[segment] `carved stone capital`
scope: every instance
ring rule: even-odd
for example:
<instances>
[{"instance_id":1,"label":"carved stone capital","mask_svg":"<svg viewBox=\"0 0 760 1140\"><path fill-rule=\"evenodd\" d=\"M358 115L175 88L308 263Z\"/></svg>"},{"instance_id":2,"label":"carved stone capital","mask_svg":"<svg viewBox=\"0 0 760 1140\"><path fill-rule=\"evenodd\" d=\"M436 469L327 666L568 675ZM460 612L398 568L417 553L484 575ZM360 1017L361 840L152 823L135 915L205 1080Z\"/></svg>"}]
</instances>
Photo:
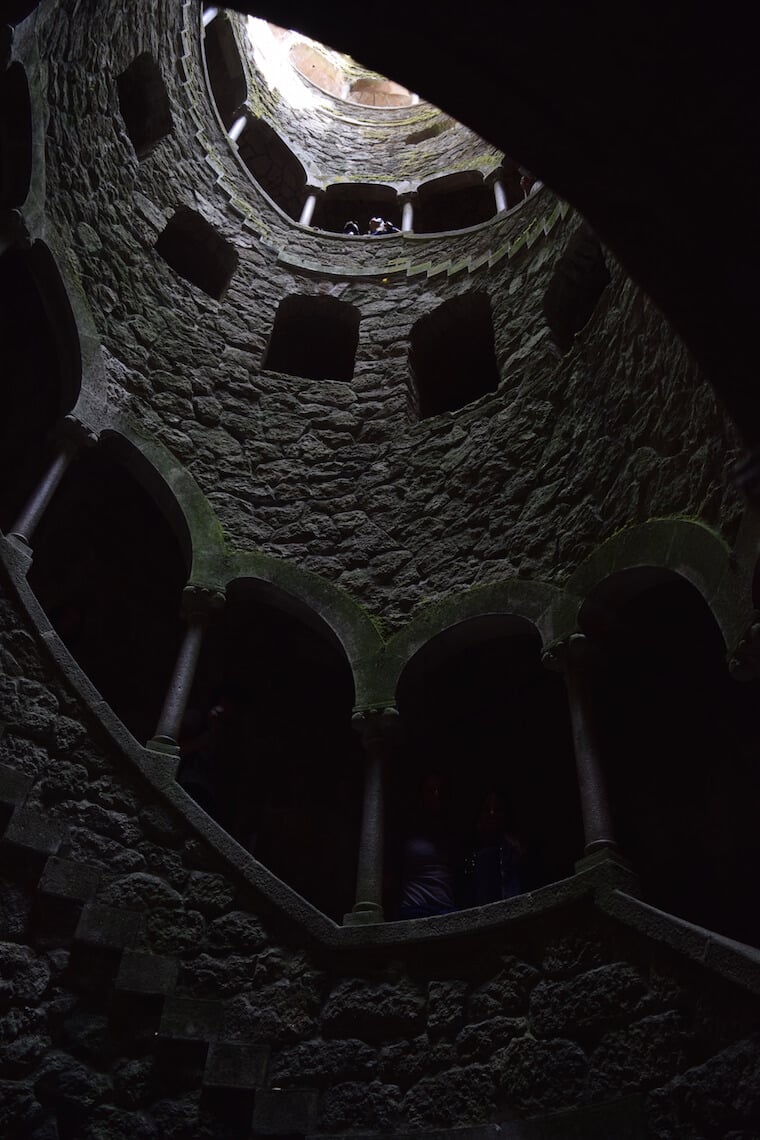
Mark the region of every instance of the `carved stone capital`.
<instances>
[{"instance_id":1,"label":"carved stone capital","mask_svg":"<svg viewBox=\"0 0 760 1140\"><path fill-rule=\"evenodd\" d=\"M187 621L205 621L209 620L223 609L225 602L225 595L223 591L217 588L192 583L184 588L182 599L181 616Z\"/></svg>"},{"instance_id":2,"label":"carved stone capital","mask_svg":"<svg viewBox=\"0 0 760 1140\"><path fill-rule=\"evenodd\" d=\"M86 425L76 416L68 413L55 427L54 434L60 441L75 451L97 445L99 438L98 434Z\"/></svg>"},{"instance_id":3,"label":"carved stone capital","mask_svg":"<svg viewBox=\"0 0 760 1140\"><path fill-rule=\"evenodd\" d=\"M542 654L541 660L544 667L552 671L565 672L571 665L587 658L590 651L590 644L585 635L579 632L575 632L548 645Z\"/></svg>"},{"instance_id":4,"label":"carved stone capital","mask_svg":"<svg viewBox=\"0 0 760 1140\"><path fill-rule=\"evenodd\" d=\"M737 681L750 681L760 676L760 611L755 610L747 628L728 658L728 666L731 674Z\"/></svg>"},{"instance_id":5,"label":"carved stone capital","mask_svg":"<svg viewBox=\"0 0 760 1140\"><path fill-rule=\"evenodd\" d=\"M365 749L372 745L387 741L390 734L398 723L398 710L393 706L383 707L356 711L352 717L352 728L359 733Z\"/></svg>"}]
</instances>

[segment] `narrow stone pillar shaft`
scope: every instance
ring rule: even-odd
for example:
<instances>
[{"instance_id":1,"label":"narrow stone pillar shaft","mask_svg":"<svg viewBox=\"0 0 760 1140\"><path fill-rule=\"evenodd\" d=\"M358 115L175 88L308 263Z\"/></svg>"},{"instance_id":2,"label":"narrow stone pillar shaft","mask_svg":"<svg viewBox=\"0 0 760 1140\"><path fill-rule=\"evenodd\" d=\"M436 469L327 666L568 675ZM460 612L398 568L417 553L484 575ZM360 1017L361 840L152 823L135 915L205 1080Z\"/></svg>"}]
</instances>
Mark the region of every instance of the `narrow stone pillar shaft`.
<instances>
[{"instance_id":1,"label":"narrow stone pillar shaft","mask_svg":"<svg viewBox=\"0 0 760 1140\"><path fill-rule=\"evenodd\" d=\"M203 11L202 20L203 27L205 27L212 21L213 21L218 14L219 10L218 6L210 6Z\"/></svg>"},{"instance_id":2,"label":"narrow stone pillar shaft","mask_svg":"<svg viewBox=\"0 0 760 1140\"><path fill-rule=\"evenodd\" d=\"M555 652L550 654L548 664L562 669L567 689L583 824L586 855L603 847L616 847L590 697L589 672L591 647L583 633L572 634Z\"/></svg>"},{"instance_id":3,"label":"narrow stone pillar shaft","mask_svg":"<svg viewBox=\"0 0 760 1140\"><path fill-rule=\"evenodd\" d=\"M317 200L317 196L315 192L310 192L307 196L303 206L299 220L300 224L307 226L311 224Z\"/></svg>"},{"instance_id":4,"label":"narrow stone pillar shaft","mask_svg":"<svg viewBox=\"0 0 760 1140\"><path fill-rule=\"evenodd\" d=\"M401 226L402 232L413 232L414 208L412 200L409 198L402 202L402 222Z\"/></svg>"},{"instance_id":5,"label":"narrow stone pillar shaft","mask_svg":"<svg viewBox=\"0 0 760 1140\"><path fill-rule=\"evenodd\" d=\"M505 188L503 182L498 178L493 181L493 189L496 208L497 213L508 210L508 205Z\"/></svg>"},{"instance_id":6,"label":"narrow stone pillar shaft","mask_svg":"<svg viewBox=\"0 0 760 1140\"><path fill-rule=\"evenodd\" d=\"M353 909L344 918L344 925L358 925L383 921L382 893L383 889L385 816L385 771L389 749L388 733L389 725L398 714L394 708L359 714L354 718L354 725L361 734L365 755L364 795L357 869L356 900Z\"/></svg>"},{"instance_id":7,"label":"narrow stone pillar shaft","mask_svg":"<svg viewBox=\"0 0 760 1140\"><path fill-rule=\"evenodd\" d=\"M247 123L246 115L242 114L236 117L229 130L228 135L231 141L237 141L244 129Z\"/></svg>"},{"instance_id":8,"label":"narrow stone pillar shaft","mask_svg":"<svg viewBox=\"0 0 760 1140\"><path fill-rule=\"evenodd\" d=\"M148 747L153 747L161 751L178 752L180 728L192 687L202 646L205 629L213 613L222 607L223 597L219 592L189 585L183 593L183 611L186 621L186 628L167 690L155 735L148 743Z\"/></svg>"},{"instance_id":9,"label":"narrow stone pillar shaft","mask_svg":"<svg viewBox=\"0 0 760 1140\"><path fill-rule=\"evenodd\" d=\"M73 417L66 416L59 430L63 436L57 453L9 533L26 544L30 546L34 532L48 507L66 471L82 446L91 445L96 442L96 436Z\"/></svg>"}]
</instances>

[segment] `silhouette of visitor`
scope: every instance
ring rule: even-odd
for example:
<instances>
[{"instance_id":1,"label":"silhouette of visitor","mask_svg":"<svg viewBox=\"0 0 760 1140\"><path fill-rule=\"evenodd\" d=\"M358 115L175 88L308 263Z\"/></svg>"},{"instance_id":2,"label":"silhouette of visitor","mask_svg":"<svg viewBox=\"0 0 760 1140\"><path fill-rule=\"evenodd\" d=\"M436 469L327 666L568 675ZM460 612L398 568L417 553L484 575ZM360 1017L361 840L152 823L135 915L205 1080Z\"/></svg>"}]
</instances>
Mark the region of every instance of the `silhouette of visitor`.
<instances>
[{"instance_id":1,"label":"silhouette of visitor","mask_svg":"<svg viewBox=\"0 0 760 1140\"><path fill-rule=\"evenodd\" d=\"M478 906L516 896L524 891L522 869L524 860L523 849L519 839L508 830L505 800L498 791L492 789L487 792L482 801L474 824L474 840L471 852L466 862L465 869L469 905Z\"/></svg>"},{"instance_id":2,"label":"silhouette of visitor","mask_svg":"<svg viewBox=\"0 0 760 1140\"><path fill-rule=\"evenodd\" d=\"M403 845L400 917L405 919L450 913L458 909L455 898L455 867L457 863L456 846L452 838L442 781L434 772L424 778L418 802Z\"/></svg>"}]
</instances>

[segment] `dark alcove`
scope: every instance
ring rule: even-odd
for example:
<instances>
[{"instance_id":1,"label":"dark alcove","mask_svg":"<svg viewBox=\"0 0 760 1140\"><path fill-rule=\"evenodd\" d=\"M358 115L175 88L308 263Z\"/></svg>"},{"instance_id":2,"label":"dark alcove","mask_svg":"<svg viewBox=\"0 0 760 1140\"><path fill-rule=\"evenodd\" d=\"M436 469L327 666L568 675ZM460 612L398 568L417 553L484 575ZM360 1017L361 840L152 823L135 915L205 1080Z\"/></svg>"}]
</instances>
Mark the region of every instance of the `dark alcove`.
<instances>
[{"instance_id":1,"label":"dark alcove","mask_svg":"<svg viewBox=\"0 0 760 1140\"><path fill-rule=\"evenodd\" d=\"M238 140L238 150L241 158L261 187L278 206L293 219L299 219L305 197L306 175L304 168L290 149L269 124L263 120L247 117L247 122Z\"/></svg>"},{"instance_id":2,"label":"dark alcove","mask_svg":"<svg viewBox=\"0 0 760 1140\"><path fill-rule=\"evenodd\" d=\"M543 304L545 318L555 344L562 354L567 353L572 347L576 334L580 332L590 319L604 289L611 280L599 241L588 226L584 226L570 241L558 261L547 288Z\"/></svg>"},{"instance_id":3,"label":"dark alcove","mask_svg":"<svg viewBox=\"0 0 760 1140\"><path fill-rule=\"evenodd\" d=\"M4 73L0 73L0 210L8 210L22 206L29 192L32 164L32 125L30 96L25 70L20 63L14 62Z\"/></svg>"},{"instance_id":4,"label":"dark alcove","mask_svg":"<svg viewBox=\"0 0 760 1140\"><path fill-rule=\"evenodd\" d=\"M62 640L103 697L137 739L143 742L153 735L174 664L183 628L180 616L181 598L188 570L180 543L155 502L133 475L114 457L114 445L106 443L80 454L67 471L34 537L34 561L29 576L30 584Z\"/></svg>"},{"instance_id":5,"label":"dark alcove","mask_svg":"<svg viewBox=\"0 0 760 1140\"><path fill-rule=\"evenodd\" d=\"M354 693L350 666L330 629L302 605L264 583L243 579L229 586L225 608L207 630L193 690L183 726L179 781L201 806L274 873L329 916L338 921L354 902L359 818L363 772L358 739L350 724Z\"/></svg>"},{"instance_id":6,"label":"dark alcove","mask_svg":"<svg viewBox=\"0 0 760 1140\"><path fill-rule=\"evenodd\" d=\"M470 293L449 300L415 323L411 331L409 360L413 384L411 393L413 410L420 419L459 409L488 393L496 391L499 381L490 303L486 294Z\"/></svg>"},{"instance_id":7,"label":"dark alcove","mask_svg":"<svg viewBox=\"0 0 760 1140\"><path fill-rule=\"evenodd\" d=\"M507 615L492 615L463 622L433 639L411 659L400 680L397 696L403 731L402 755L393 765L389 777L389 883L398 890L402 859L398 851L409 835L427 775L434 774L440 779L443 812L455 855L454 882L458 905L471 906L479 899L469 878L473 871L471 856L479 841L477 825L489 793L497 793L502 803L506 827L522 847L517 876L518 891L513 887L505 898L573 874L574 861L583 854L583 839L568 709L563 679L542 667L539 634L527 620ZM391 894L387 901L390 915L397 914L398 900Z\"/></svg>"},{"instance_id":8,"label":"dark alcove","mask_svg":"<svg viewBox=\"0 0 760 1140\"><path fill-rule=\"evenodd\" d=\"M601 583L584 604L580 621L598 649L595 704L604 746L603 760L618 842L641 879L645 899L662 909L733 938L760 945L760 922L750 896L760 871L760 840L756 820L760 778L756 759L760 742L757 715L760 682L737 683L728 672L722 635L704 599L690 583L673 573L647 568L620 573Z\"/></svg>"},{"instance_id":9,"label":"dark alcove","mask_svg":"<svg viewBox=\"0 0 760 1140\"><path fill-rule=\"evenodd\" d=\"M183 206L178 208L155 243L156 250L178 274L211 296L219 300L223 297L238 263L238 252L201 215L189 208Z\"/></svg>"},{"instance_id":10,"label":"dark alcove","mask_svg":"<svg viewBox=\"0 0 760 1140\"><path fill-rule=\"evenodd\" d=\"M204 29L204 54L209 81L219 114L226 129L230 128L231 124L247 98L247 86L238 47L229 17L224 13L219 13Z\"/></svg>"},{"instance_id":11,"label":"dark alcove","mask_svg":"<svg viewBox=\"0 0 760 1140\"><path fill-rule=\"evenodd\" d=\"M314 380L325 379L347 381L352 379L359 332L360 313L354 306L331 297L292 296L284 299L278 308L273 329L263 363L265 369Z\"/></svg>"},{"instance_id":12,"label":"dark alcove","mask_svg":"<svg viewBox=\"0 0 760 1140\"><path fill-rule=\"evenodd\" d=\"M318 199L312 224L317 228L341 234L347 221L356 221L361 234L367 235L370 218L377 215L399 228L401 224L401 213L396 193L392 187L377 184L337 183L328 187L325 193Z\"/></svg>"},{"instance_id":13,"label":"dark alcove","mask_svg":"<svg viewBox=\"0 0 760 1140\"><path fill-rule=\"evenodd\" d=\"M138 158L143 159L154 149L158 142L172 130L172 119L168 94L159 67L150 53L144 52L135 58L128 68L117 77L117 85L120 109L130 138Z\"/></svg>"},{"instance_id":14,"label":"dark alcove","mask_svg":"<svg viewBox=\"0 0 760 1140\"><path fill-rule=\"evenodd\" d=\"M434 233L462 229L482 223L493 217L496 211L495 200L492 188L484 183L479 172L460 172L430 181L421 185L418 192L418 204L415 210L414 230L419 233Z\"/></svg>"},{"instance_id":15,"label":"dark alcove","mask_svg":"<svg viewBox=\"0 0 760 1140\"><path fill-rule=\"evenodd\" d=\"M0 419L0 529L9 530L54 454L55 444L50 437L51 428L73 407L80 392L81 362L77 330L65 290L51 253L42 242L36 242L30 251L10 250L0 258L0 338L3 356L0 384L2 415Z\"/></svg>"}]
</instances>

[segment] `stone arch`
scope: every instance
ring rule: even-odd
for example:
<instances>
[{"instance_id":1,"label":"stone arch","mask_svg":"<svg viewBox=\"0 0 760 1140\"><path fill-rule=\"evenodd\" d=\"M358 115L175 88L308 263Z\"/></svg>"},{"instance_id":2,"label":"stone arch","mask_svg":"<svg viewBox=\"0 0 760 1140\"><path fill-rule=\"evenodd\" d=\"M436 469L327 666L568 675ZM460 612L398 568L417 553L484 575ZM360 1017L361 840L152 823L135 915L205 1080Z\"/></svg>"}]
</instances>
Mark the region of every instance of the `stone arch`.
<instances>
[{"instance_id":1,"label":"stone arch","mask_svg":"<svg viewBox=\"0 0 760 1140\"><path fill-rule=\"evenodd\" d=\"M573 236L558 259L551 279L547 287L543 302L544 315L555 345L563 355L569 352L576 337L590 320L605 288L611 279L600 243L589 226L584 224Z\"/></svg>"},{"instance_id":2,"label":"stone arch","mask_svg":"<svg viewBox=\"0 0 760 1140\"><path fill-rule=\"evenodd\" d=\"M580 607L598 584L623 570L672 571L692 584L702 596L713 614L726 644L733 646L745 626L750 604L735 570L729 547L717 533L703 523L687 519L654 519L618 532L595 550L572 574L565 586L565 596L555 616L557 627L569 632Z\"/></svg>"},{"instance_id":3,"label":"stone arch","mask_svg":"<svg viewBox=\"0 0 760 1140\"><path fill-rule=\"evenodd\" d=\"M365 707L372 702L375 679L382 650L382 639L378 630L365 611L344 592L325 579L288 562L260 553L237 552L228 557L224 578L212 584L225 586L238 579L255 581L260 596L264 599L271 596L280 608L314 627L344 653L351 667L356 706Z\"/></svg>"},{"instance_id":4,"label":"stone arch","mask_svg":"<svg viewBox=\"0 0 760 1140\"><path fill-rule=\"evenodd\" d=\"M299 75L326 93L341 99L345 93L346 82L343 70L314 45L300 40L289 49L290 62Z\"/></svg>"},{"instance_id":5,"label":"stone arch","mask_svg":"<svg viewBox=\"0 0 760 1140\"><path fill-rule=\"evenodd\" d=\"M34 558L27 578L54 629L100 694L137 740L148 740L154 732L182 635L180 607L188 570L188 549L175 529L176 522L165 515L167 494L157 493L158 481L139 452L118 434L106 432L96 447L82 449L66 472L34 534Z\"/></svg>"},{"instance_id":6,"label":"stone arch","mask_svg":"<svg viewBox=\"0 0 760 1140\"><path fill-rule=\"evenodd\" d=\"M32 173L32 112L30 94L25 70L21 62L15 62L4 72L0 73L0 210L9 210L22 206L29 192Z\"/></svg>"},{"instance_id":7,"label":"stone arch","mask_svg":"<svg viewBox=\"0 0 760 1140\"><path fill-rule=\"evenodd\" d=\"M208 82L216 107L225 129L229 130L235 117L247 99L247 83L233 26L229 16L226 12L219 12L203 29L203 54Z\"/></svg>"},{"instance_id":8,"label":"stone arch","mask_svg":"<svg viewBox=\"0 0 760 1140\"><path fill-rule=\"evenodd\" d=\"M249 852L331 918L338 920L352 904L361 797L361 765L351 719L354 702L353 670L342 644L318 613L296 596L261 578L244 576L228 581L224 608L207 624L180 742L182 752L177 781Z\"/></svg>"},{"instance_id":9,"label":"stone arch","mask_svg":"<svg viewBox=\"0 0 760 1140\"><path fill-rule=\"evenodd\" d=\"M447 300L418 320L411 328L409 357L410 375L410 408L415 418L423 419L443 413L456 411L498 388L500 376L496 357L491 302L487 293L472 291Z\"/></svg>"},{"instance_id":10,"label":"stone arch","mask_svg":"<svg viewBox=\"0 0 760 1140\"><path fill-rule=\"evenodd\" d=\"M313 380L327 379L349 382L353 376L355 359L359 336L360 311L356 306L333 297L321 295L312 296L300 294L284 298L278 307L269 341L262 364L264 369Z\"/></svg>"},{"instance_id":11,"label":"stone arch","mask_svg":"<svg viewBox=\"0 0 760 1140\"><path fill-rule=\"evenodd\" d=\"M641 878L644 895L654 906L724 935L756 944L760 931L756 915L748 913L743 883L760 865L760 843L754 821L758 782L754 769L747 764L747 749L757 746L756 712L760 683L756 678L738 684L726 664L724 636L706 596L680 570L659 566L632 566L615 571L598 582L585 598L578 621L589 641L591 653L589 684L597 743L605 777L617 843Z\"/></svg>"},{"instance_id":12,"label":"stone arch","mask_svg":"<svg viewBox=\"0 0 760 1140\"><path fill-rule=\"evenodd\" d=\"M497 213L493 189L483 181L482 171L472 170L447 174L421 183L418 188L418 201L415 211L414 229L418 234L437 233L468 228L488 221Z\"/></svg>"},{"instance_id":13,"label":"stone arch","mask_svg":"<svg viewBox=\"0 0 760 1140\"><path fill-rule=\"evenodd\" d=\"M29 249L11 248L0 257L0 319L3 323L3 360L0 474L0 526L9 527L42 473L51 451L50 432L59 420L74 407L79 395L82 376L82 359L76 322L54 258L45 243L38 240Z\"/></svg>"},{"instance_id":14,"label":"stone arch","mask_svg":"<svg viewBox=\"0 0 760 1140\"><path fill-rule=\"evenodd\" d=\"M542 639L533 620L511 613L490 613L463 619L432 637L408 661L398 680L397 700L403 734L401 754L389 778L390 834L410 831L398 818L414 817L418 790L432 772L441 780L441 811L449 841L465 855L463 877L454 877L454 896L459 906L473 906L508 898L570 875L584 847L570 723L564 681L542 665ZM519 841L519 848L510 849L511 867L500 866L506 878L501 882L498 850L490 851L481 816L486 805L503 815L502 825Z\"/></svg>"},{"instance_id":15,"label":"stone arch","mask_svg":"<svg viewBox=\"0 0 760 1140\"><path fill-rule=\"evenodd\" d=\"M288 145L267 121L245 113L246 122L237 140L238 152L243 163L261 188L291 219L298 220L304 203L307 178L305 168Z\"/></svg>"},{"instance_id":16,"label":"stone arch","mask_svg":"<svg viewBox=\"0 0 760 1140\"><path fill-rule=\"evenodd\" d=\"M325 193L318 198L312 225L328 231L342 234L346 221L355 220L362 235L368 232L370 218L377 215L399 228L401 224L401 212L396 191L393 187L377 183L332 183L327 187Z\"/></svg>"},{"instance_id":17,"label":"stone arch","mask_svg":"<svg viewBox=\"0 0 760 1140\"><path fill-rule=\"evenodd\" d=\"M379 76L364 76L352 82L345 97L348 102L365 106L386 107L407 107L413 105L416 100L415 95L399 84Z\"/></svg>"}]
</instances>

